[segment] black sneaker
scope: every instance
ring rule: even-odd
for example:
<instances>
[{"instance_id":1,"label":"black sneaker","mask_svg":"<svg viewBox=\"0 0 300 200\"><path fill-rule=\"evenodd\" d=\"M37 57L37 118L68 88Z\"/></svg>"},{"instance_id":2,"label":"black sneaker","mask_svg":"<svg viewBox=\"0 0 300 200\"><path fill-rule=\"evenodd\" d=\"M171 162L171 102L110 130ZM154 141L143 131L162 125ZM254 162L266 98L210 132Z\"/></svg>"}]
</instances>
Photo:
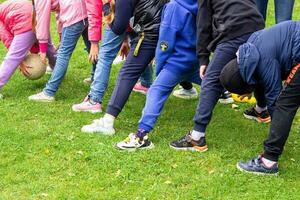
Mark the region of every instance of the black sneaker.
<instances>
[{"instance_id":1,"label":"black sneaker","mask_svg":"<svg viewBox=\"0 0 300 200\"><path fill-rule=\"evenodd\" d=\"M245 172L262 175L278 175L278 163L274 164L273 166L269 168L265 166L262 160L262 156L260 155L246 162L241 162L237 163L237 167L240 171Z\"/></svg>"},{"instance_id":2,"label":"black sneaker","mask_svg":"<svg viewBox=\"0 0 300 200\"><path fill-rule=\"evenodd\" d=\"M233 98L232 97L231 93L230 93L227 91L226 91L222 93L219 99L219 103L224 104L229 104L234 102Z\"/></svg>"},{"instance_id":3,"label":"black sneaker","mask_svg":"<svg viewBox=\"0 0 300 200\"><path fill-rule=\"evenodd\" d=\"M247 110L245 110L243 114L245 118L255 120L258 122L263 123L267 123L271 122L271 118L268 111L266 110L260 113L258 113L255 109L255 107L252 107Z\"/></svg>"},{"instance_id":4,"label":"black sneaker","mask_svg":"<svg viewBox=\"0 0 300 200\"><path fill-rule=\"evenodd\" d=\"M170 143L170 147L174 149L181 150L189 150L193 151L204 152L208 150L208 145L207 147L205 137L201 137L198 141L193 140L191 137L190 133L189 133L177 141L174 141Z\"/></svg>"}]
</instances>

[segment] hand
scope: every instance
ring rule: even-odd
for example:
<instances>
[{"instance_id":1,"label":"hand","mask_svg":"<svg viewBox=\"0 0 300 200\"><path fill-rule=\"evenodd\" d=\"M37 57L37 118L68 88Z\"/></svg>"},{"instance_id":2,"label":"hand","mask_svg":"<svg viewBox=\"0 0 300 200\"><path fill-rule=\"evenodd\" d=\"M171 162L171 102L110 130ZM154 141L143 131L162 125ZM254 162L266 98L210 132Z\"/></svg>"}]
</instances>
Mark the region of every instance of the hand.
<instances>
[{"instance_id":1,"label":"hand","mask_svg":"<svg viewBox=\"0 0 300 200\"><path fill-rule=\"evenodd\" d=\"M252 97L252 93L247 93L249 94L239 95L239 98L242 102L243 100L243 99L247 97L249 99L253 98Z\"/></svg>"},{"instance_id":2,"label":"hand","mask_svg":"<svg viewBox=\"0 0 300 200\"><path fill-rule=\"evenodd\" d=\"M47 62L46 57L46 53L41 53L40 51L40 55L39 53L40 57L40 58L42 62L42 63L46 64Z\"/></svg>"},{"instance_id":3,"label":"hand","mask_svg":"<svg viewBox=\"0 0 300 200\"><path fill-rule=\"evenodd\" d=\"M31 75L28 71L29 68L33 68L29 66L27 66L23 61L20 65L19 70L20 68L21 73L25 76L30 76Z\"/></svg>"},{"instance_id":4,"label":"hand","mask_svg":"<svg viewBox=\"0 0 300 200\"><path fill-rule=\"evenodd\" d=\"M120 52L120 55L122 58L123 61L128 55L130 48L128 42L129 41L124 41L122 44Z\"/></svg>"},{"instance_id":5,"label":"hand","mask_svg":"<svg viewBox=\"0 0 300 200\"><path fill-rule=\"evenodd\" d=\"M203 80L207 67L207 65L201 65L200 68L200 72L199 72L201 80L202 78Z\"/></svg>"},{"instance_id":6,"label":"hand","mask_svg":"<svg viewBox=\"0 0 300 200\"><path fill-rule=\"evenodd\" d=\"M93 63L95 63L98 59L99 50L98 43L92 43L91 46L89 57L89 61Z\"/></svg>"},{"instance_id":7,"label":"hand","mask_svg":"<svg viewBox=\"0 0 300 200\"><path fill-rule=\"evenodd\" d=\"M110 3L110 0L102 0L102 2L103 4Z\"/></svg>"}]
</instances>

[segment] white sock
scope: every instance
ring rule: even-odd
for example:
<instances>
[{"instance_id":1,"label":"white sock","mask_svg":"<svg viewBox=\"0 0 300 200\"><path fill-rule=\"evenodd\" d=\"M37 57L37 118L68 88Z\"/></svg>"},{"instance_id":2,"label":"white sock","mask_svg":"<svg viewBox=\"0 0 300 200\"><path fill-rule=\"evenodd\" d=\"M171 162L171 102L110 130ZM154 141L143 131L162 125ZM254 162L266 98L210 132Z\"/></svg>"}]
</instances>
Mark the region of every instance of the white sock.
<instances>
[{"instance_id":1,"label":"white sock","mask_svg":"<svg viewBox=\"0 0 300 200\"><path fill-rule=\"evenodd\" d=\"M277 163L278 162L272 161L270 160L263 157L262 156L262 161L267 168L271 168L273 165Z\"/></svg>"},{"instance_id":2,"label":"white sock","mask_svg":"<svg viewBox=\"0 0 300 200\"><path fill-rule=\"evenodd\" d=\"M103 118L104 122L107 124L111 125L113 128L115 117L109 114L105 114Z\"/></svg>"},{"instance_id":3,"label":"white sock","mask_svg":"<svg viewBox=\"0 0 300 200\"><path fill-rule=\"evenodd\" d=\"M196 141L198 141L201 137L205 137L205 133L203 132L201 132L193 130L191 133L191 138Z\"/></svg>"},{"instance_id":4,"label":"white sock","mask_svg":"<svg viewBox=\"0 0 300 200\"><path fill-rule=\"evenodd\" d=\"M258 113L262 113L263 111L267 110L267 107L263 107L263 108L258 106L257 104L255 108L255 109Z\"/></svg>"}]
</instances>

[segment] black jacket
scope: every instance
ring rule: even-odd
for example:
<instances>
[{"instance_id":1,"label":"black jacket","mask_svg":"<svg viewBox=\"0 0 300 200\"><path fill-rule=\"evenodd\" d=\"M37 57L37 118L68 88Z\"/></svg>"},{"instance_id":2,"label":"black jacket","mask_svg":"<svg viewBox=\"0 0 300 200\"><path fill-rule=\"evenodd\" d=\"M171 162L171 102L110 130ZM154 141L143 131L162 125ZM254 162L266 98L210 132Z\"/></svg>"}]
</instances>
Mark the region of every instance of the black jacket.
<instances>
[{"instance_id":1,"label":"black jacket","mask_svg":"<svg viewBox=\"0 0 300 200\"><path fill-rule=\"evenodd\" d=\"M260 15L256 5L255 0L198 0L197 32L197 49L200 65L207 65L209 61L210 52L214 51L217 45L221 43L235 38L243 35L247 33L251 33L264 28L265 25L263 17Z\"/></svg>"}]
</instances>

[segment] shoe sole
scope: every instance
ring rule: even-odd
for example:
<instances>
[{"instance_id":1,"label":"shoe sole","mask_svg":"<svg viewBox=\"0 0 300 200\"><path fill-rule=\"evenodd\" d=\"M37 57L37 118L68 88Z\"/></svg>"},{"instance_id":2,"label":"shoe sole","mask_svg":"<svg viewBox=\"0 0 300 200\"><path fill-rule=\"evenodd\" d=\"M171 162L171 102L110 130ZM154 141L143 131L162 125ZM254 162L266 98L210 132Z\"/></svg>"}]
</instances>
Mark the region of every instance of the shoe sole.
<instances>
[{"instance_id":1,"label":"shoe sole","mask_svg":"<svg viewBox=\"0 0 300 200\"><path fill-rule=\"evenodd\" d=\"M173 93L172 95L178 98L190 100L193 99L198 99L198 95L194 96L186 96L178 95Z\"/></svg>"},{"instance_id":2,"label":"shoe sole","mask_svg":"<svg viewBox=\"0 0 300 200\"><path fill-rule=\"evenodd\" d=\"M270 123L271 122L271 118L269 116L267 119L263 119L261 118L248 115L247 116L244 112L243 114L246 119L254 120L260 123Z\"/></svg>"},{"instance_id":3,"label":"shoe sole","mask_svg":"<svg viewBox=\"0 0 300 200\"><path fill-rule=\"evenodd\" d=\"M147 93L147 92L140 90L133 89L134 92L140 93L146 95Z\"/></svg>"},{"instance_id":4,"label":"shoe sole","mask_svg":"<svg viewBox=\"0 0 300 200\"><path fill-rule=\"evenodd\" d=\"M56 100L41 100L27 99L30 101L35 102L48 103L52 103Z\"/></svg>"},{"instance_id":5,"label":"shoe sole","mask_svg":"<svg viewBox=\"0 0 300 200\"><path fill-rule=\"evenodd\" d=\"M238 163L237 162L236 166L239 171L244 172L249 174L253 174L263 176L277 176L279 175L278 171L277 173L266 173L260 172L248 171L240 167Z\"/></svg>"},{"instance_id":6,"label":"shoe sole","mask_svg":"<svg viewBox=\"0 0 300 200\"><path fill-rule=\"evenodd\" d=\"M117 146L117 145L116 143L115 148L121 151L133 152L139 150L149 150L155 148L155 146L152 142L151 145L147 146L148 147L138 148L124 148Z\"/></svg>"},{"instance_id":7,"label":"shoe sole","mask_svg":"<svg viewBox=\"0 0 300 200\"><path fill-rule=\"evenodd\" d=\"M81 132L89 134L95 134L109 136L113 136L115 133L115 131L108 132L102 131L86 131L82 128L81 127Z\"/></svg>"},{"instance_id":8,"label":"shoe sole","mask_svg":"<svg viewBox=\"0 0 300 200\"><path fill-rule=\"evenodd\" d=\"M173 146L169 144L169 146L173 149L177 150L190 151L204 152L208 151L208 146L206 145L203 147L198 147L194 148L196 147L192 147L178 148Z\"/></svg>"},{"instance_id":9,"label":"shoe sole","mask_svg":"<svg viewBox=\"0 0 300 200\"><path fill-rule=\"evenodd\" d=\"M86 112L94 114L98 113L102 113L102 110L84 110L74 109L72 106L72 110L75 112Z\"/></svg>"},{"instance_id":10,"label":"shoe sole","mask_svg":"<svg viewBox=\"0 0 300 200\"><path fill-rule=\"evenodd\" d=\"M234 103L234 102L233 98L232 100L227 100L219 99L218 102L222 104L229 104Z\"/></svg>"}]
</instances>

